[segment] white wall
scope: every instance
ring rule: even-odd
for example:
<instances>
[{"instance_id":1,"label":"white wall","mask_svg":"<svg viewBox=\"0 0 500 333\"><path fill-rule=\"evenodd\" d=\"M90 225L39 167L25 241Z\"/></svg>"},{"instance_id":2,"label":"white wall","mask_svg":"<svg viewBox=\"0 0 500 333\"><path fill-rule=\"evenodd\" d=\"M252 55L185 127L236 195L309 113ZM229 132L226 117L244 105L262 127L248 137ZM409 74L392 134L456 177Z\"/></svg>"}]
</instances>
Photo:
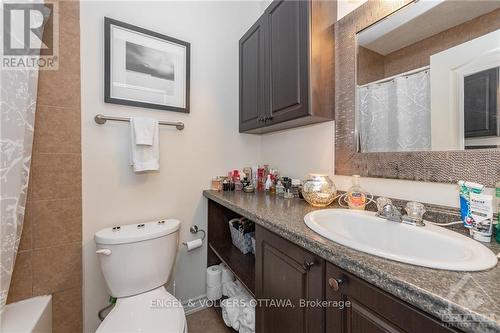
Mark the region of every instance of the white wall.
<instances>
[{"instance_id":1,"label":"white wall","mask_svg":"<svg viewBox=\"0 0 500 333\"><path fill-rule=\"evenodd\" d=\"M308 173L325 173L332 176L334 167L333 163L334 149L334 122L326 122L318 124L262 135L261 152L261 161L279 169L281 174L300 179L304 179Z\"/></svg>"},{"instance_id":2,"label":"white wall","mask_svg":"<svg viewBox=\"0 0 500 333\"><path fill-rule=\"evenodd\" d=\"M182 220L181 241L191 238L189 227L194 224L206 228L206 208L201 192L210 186L210 179L233 168L255 165L260 155L260 136L240 135L238 129L238 40L262 12L264 6L256 2L120 2L81 2L82 129L83 179L83 250L84 272L84 332L93 332L98 324L97 311L107 304L107 295L96 257L93 236L99 229L114 225L172 217ZM191 42L191 114L185 114L115 105L103 103L103 16L106 16ZM141 175L134 174L128 165L129 126L125 123L109 122L104 125L96 125L92 118L98 113L117 116L147 116L169 121L184 121L185 129L181 132L171 128L162 127L160 132L161 152L161 170L156 173ZM188 254L181 245L176 274L176 295L183 300L203 295L205 291L206 243L204 248Z\"/></svg>"}]
</instances>

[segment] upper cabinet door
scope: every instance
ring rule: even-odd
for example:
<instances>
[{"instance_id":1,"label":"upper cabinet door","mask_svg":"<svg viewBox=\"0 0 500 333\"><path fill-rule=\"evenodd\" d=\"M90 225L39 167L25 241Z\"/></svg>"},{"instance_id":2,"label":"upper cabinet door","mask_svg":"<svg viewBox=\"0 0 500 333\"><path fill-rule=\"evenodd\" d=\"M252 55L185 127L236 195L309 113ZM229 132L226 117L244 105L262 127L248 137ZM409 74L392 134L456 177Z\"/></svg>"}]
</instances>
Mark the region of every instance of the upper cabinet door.
<instances>
[{"instance_id":1,"label":"upper cabinet door","mask_svg":"<svg viewBox=\"0 0 500 333\"><path fill-rule=\"evenodd\" d=\"M239 108L240 116L239 128L240 132L253 129L263 125L267 107L265 99L265 47L267 39L265 29L265 22L264 17L261 17L245 34L239 41L239 74L240 78L239 83Z\"/></svg>"},{"instance_id":2,"label":"upper cabinet door","mask_svg":"<svg viewBox=\"0 0 500 333\"><path fill-rule=\"evenodd\" d=\"M273 124L301 117L309 114L308 100L309 80L308 74L309 54L309 47L308 43L309 29L308 19L309 15L309 1L274 1L267 9L263 17L267 16L269 40L267 45L268 71L270 87L268 91L270 107L267 117L267 124Z\"/></svg>"}]
</instances>

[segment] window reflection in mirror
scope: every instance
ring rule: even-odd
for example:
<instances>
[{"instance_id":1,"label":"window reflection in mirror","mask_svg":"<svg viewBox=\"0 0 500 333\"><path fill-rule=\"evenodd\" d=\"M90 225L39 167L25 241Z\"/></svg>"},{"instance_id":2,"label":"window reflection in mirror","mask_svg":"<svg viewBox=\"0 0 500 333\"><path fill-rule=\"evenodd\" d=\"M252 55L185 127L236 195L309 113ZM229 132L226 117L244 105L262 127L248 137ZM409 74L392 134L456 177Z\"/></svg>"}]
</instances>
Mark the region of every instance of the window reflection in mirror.
<instances>
[{"instance_id":1,"label":"window reflection in mirror","mask_svg":"<svg viewBox=\"0 0 500 333\"><path fill-rule=\"evenodd\" d=\"M500 1L475 1L431 0L412 3L357 34L356 132L359 152L382 152L452 150L500 147L500 104L499 77L500 55Z\"/></svg>"}]
</instances>

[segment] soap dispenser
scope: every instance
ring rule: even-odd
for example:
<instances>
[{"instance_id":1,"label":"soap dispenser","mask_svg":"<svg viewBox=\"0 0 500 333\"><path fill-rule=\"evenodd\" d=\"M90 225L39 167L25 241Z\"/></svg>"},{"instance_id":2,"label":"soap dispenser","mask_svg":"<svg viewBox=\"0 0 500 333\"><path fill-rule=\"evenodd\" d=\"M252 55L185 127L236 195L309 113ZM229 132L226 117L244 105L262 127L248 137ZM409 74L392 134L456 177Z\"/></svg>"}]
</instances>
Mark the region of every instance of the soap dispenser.
<instances>
[{"instance_id":1,"label":"soap dispenser","mask_svg":"<svg viewBox=\"0 0 500 333\"><path fill-rule=\"evenodd\" d=\"M365 191L361 188L360 183L360 175L352 175L352 185L347 192L347 196L346 200L350 209L364 210L367 203L367 195Z\"/></svg>"}]
</instances>

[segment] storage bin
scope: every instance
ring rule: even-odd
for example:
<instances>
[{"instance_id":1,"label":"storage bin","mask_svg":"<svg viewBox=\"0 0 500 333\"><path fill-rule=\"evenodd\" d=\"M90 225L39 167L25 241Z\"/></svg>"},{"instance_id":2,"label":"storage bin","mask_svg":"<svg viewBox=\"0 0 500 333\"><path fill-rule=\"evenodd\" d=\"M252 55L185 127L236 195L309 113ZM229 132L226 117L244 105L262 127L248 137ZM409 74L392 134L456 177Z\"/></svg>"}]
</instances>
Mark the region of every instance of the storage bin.
<instances>
[{"instance_id":1,"label":"storage bin","mask_svg":"<svg viewBox=\"0 0 500 333\"><path fill-rule=\"evenodd\" d=\"M231 235L232 242L234 246L238 248L243 254L248 254L246 253L252 252L252 237L256 233L253 231L245 232L241 226L245 220L244 218L237 218L229 221L229 227ZM235 225L239 227L237 229Z\"/></svg>"}]
</instances>

